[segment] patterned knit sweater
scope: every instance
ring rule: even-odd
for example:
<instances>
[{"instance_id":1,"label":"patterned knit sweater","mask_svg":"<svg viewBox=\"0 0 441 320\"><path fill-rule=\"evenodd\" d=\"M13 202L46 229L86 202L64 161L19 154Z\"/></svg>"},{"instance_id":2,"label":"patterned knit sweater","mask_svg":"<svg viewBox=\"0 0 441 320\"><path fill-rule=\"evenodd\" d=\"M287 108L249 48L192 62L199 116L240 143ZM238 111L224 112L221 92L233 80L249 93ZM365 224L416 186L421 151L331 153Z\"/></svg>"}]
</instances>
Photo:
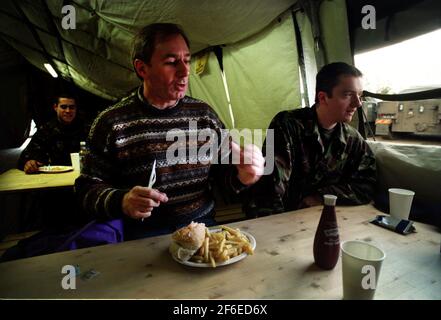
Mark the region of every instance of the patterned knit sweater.
<instances>
[{"instance_id":1,"label":"patterned knit sweater","mask_svg":"<svg viewBox=\"0 0 441 320\"><path fill-rule=\"evenodd\" d=\"M175 107L160 110L148 104L141 94L142 86L140 89L104 111L96 118L91 128L88 139L89 152L84 161L80 177L76 180L75 188L83 208L90 214L97 218L111 219L123 216L122 207L122 200L125 193L135 186L147 186L154 160L156 160L156 182L153 187L167 194L169 200L153 210L148 222L162 225L176 225L190 222L194 219L206 216L213 212L214 201L209 189L209 177L212 176L223 184L230 192L238 193L245 188L237 178L237 171L234 165L221 165L229 155L229 136L222 131L223 125L213 110L205 103L187 96L180 100ZM227 152L217 152L215 148L225 151L225 144ZM218 158L224 153L223 160ZM215 150L211 154L206 150Z\"/></svg>"}]
</instances>

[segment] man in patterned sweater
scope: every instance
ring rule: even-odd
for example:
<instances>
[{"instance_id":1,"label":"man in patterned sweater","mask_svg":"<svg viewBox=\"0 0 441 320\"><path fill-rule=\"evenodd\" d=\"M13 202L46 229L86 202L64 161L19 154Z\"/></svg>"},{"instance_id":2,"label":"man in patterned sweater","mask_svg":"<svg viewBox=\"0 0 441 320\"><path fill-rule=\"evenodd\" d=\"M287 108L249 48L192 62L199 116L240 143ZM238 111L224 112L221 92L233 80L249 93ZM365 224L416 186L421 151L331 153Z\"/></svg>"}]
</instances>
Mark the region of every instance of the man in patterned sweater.
<instances>
[{"instance_id":1,"label":"man in patterned sweater","mask_svg":"<svg viewBox=\"0 0 441 320\"><path fill-rule=\"evenodd\" d=\"M261 180L251 188L245 210L248 217L253 217L299 209L322 204L323 194L332 194L338 196L337 205L356 205L368 203L372 200L376 178L376 166L374 156L368 145L359 133L347 123L351 121L353 114L361 104L362 87L361 82L362 73L356 68L345 63L336 62L326 65L318 73L316 79L316 103L313 107L281 112L275 116L270 125L270 129L274 129L274 147L275 169L271 175L263 176Z\"/></svg>"},{"instance_id":2,"label":"man in patterned sweater","mask_svg":"<svg viewBox=\"0 0 441 320\"><path fill-rule=\"evenodd\" d=\"M76 180L75 188L84 209L97 218L110 219L124 217L126 240L171 232L192 221L203 222L209 225L214 223L214 203L209 186L209 177L221 180L227 191L238 193L257 181L263 172L264 160L259 148L252 146L243 150L233 143L231 147L243 156L253 158L250 164L222 165L230 156L230 138L222 132L223 125L213 110L206 103L186 96L190 66L189 42L182 30L174 24L159 23L144 27L135 38L132 60L134 68L143 85L130 95L101 113L93 123L88 140L89 153L86 157L80 177ZM153 163L156 159L157 180L153 188L147 188Z\"/></svg>"}]
</instances>

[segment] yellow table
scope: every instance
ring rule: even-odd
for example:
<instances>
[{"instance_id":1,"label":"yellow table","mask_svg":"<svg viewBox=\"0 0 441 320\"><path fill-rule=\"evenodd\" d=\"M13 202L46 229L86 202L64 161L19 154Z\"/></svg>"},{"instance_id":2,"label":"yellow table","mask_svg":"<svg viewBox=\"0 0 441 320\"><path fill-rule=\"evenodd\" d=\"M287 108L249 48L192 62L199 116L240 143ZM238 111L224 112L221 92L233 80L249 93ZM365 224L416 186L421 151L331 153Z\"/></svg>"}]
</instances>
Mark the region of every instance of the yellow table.
<instances>
[{"instance_id":1,"label":"yellow table","mask_svg":"<svg viewBox=\"0 0 441 320\"><path fill-rule=\"evenodd\" d=\"M79 175L79 171L73 171L61 173L53 173L49 174L45 173L31 174L26 174L22 171L17 169L11 169L0 175L0 192L12 192L30 190L63 187L70 187L74 185L75 180Z\"/></svg>"},{"instance_id":2,"label":"yellow table","mask_svg":"<svg viewBox=\"0 0 441 320\"><path fill-rule=\"evenodd\" d=\"M342 299L341 257L334 270L324 271L314 266L312 249L314 236L321 212L321 206L296 211L232 224L254 235L258 244L254 254L237 263L222 267L202 269L184 266L174 261L168 253L169 235L37 257L0 264L0 298L107 298L188 299L196 298L211 299L265 298L272 299ZM377 288L376 299L441 299L441 263L440 248L441 234L432 226L416 223L417 233L404 236L368 223L379 211L369 205L353 207L338 207L337 212L341 240L359 239L376 244L385 250L387 256L383 264ZM88 280L77 277L75 290L64 290L61 285L64 276L61 272L63 265L77 265L83 273L93 268L100 274Z\"/></svg>"}]
</instances>

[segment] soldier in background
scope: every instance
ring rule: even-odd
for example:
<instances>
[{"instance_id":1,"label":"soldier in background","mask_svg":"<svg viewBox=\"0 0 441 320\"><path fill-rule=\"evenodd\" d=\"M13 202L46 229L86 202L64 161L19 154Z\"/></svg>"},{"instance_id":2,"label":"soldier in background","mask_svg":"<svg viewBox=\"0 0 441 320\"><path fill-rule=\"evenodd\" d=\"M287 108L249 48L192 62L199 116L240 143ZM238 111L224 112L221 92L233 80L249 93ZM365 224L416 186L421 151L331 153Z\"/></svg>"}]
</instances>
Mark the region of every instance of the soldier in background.
<instances>
[{"instance_id":1,"label":"soldier in background","mask_svg":"<svg viewBox=\"0 0 441 320\"><path fill-rule=\"evenodd\" d=\"M87 131L83 123L77 117L77 106L75 98L68 94L61 94L54 100L53 108L57 115L57 117L40 127L34 135L28 145L22 153L18 161L18 168L28 173L33 173L38 172L38 167L47 164L58 165L71 165L70 153L78 152L80 148L80 141L84 141L87 136Z\"/></svg>"},{"instance_id":2,"label":"soldier in background","mask_svg":"<svg viewBox=\"0 0 441 320\"><path fill-rule=\"evenodd\" d=\"M27 174L37 173L41 165L71 165L70 153L80 152L80 141L86 141L88 129L77 115L78 108L75 97L68 93L63 93L55 97L52 107L57 116L38 128L28 145L22 152L18 161L18 169L23 170ZM83 219L76 205L75 196L72 188L58 188L46 190L31 190L25 194L23 211L21 215L22 230L61 230L67 226L83 223Z\"/></svg>"},{"instance_id":3,"label":"soldier in background","mask_svg":"<svg viewBox=\"0 0 441 320\"><path fill-rule=\"evenodd\" d=\"M376 178L376 169L375 158L367 143L357 131L348 124L361 103L362 87L361 81L362 73L354 67L342 62L327 64L318 73L316 79L316 93L315 104L311 107L281 112L274 117L269 128L274 130L275 169L271 175L265 176L255 185L251 189L245 208L248 217L252 217L288 211L322 204L323 194L332 194L338 196L337 205L357 205L369 203L373 197Z\"/></svg>"}]
</instances>

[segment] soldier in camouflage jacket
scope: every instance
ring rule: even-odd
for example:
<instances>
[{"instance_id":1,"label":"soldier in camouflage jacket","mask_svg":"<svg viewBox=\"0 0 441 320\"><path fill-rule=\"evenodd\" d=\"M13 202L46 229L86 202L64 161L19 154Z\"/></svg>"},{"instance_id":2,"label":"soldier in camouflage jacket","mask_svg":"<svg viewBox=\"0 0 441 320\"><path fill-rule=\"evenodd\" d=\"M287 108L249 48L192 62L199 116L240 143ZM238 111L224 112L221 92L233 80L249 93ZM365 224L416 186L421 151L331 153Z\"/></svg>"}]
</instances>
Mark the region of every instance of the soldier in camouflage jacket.
<instances>
[{"instance_id":1,"label":"soldier in camouflage jacket","mask_svg":"<svg viewBox=\"0 0 441 320\"><path fill-rule=\"evenodd\" d=\"M357 108L361 106L360 97L362 93L360 78L362 73L355 68L344 63L334 63L326 66L317 74L316 103L313 107L281 112L272 120L269 128L274 130L274 146L266 146L265 155L274 151L275 168L272 174L265 176L251 189L245 205L247 216L252 217L288 211L321 204L324 193L338 196L337 205L356 205L368 203L372 200L376 178L376 167L374 155L361 135L348 124Z\"/></svg>"}]
</instances>

